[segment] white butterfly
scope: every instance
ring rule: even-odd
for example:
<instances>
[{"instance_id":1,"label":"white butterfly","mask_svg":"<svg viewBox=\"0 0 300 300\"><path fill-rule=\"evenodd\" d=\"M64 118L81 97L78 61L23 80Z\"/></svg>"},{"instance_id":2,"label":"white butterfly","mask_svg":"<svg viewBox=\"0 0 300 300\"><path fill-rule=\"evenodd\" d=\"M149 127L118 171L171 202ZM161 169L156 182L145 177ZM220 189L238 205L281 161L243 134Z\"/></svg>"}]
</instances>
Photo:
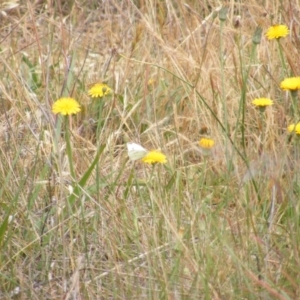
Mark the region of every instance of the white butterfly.
<instances>
[{"instance_id":1,"label":"white butterfly","mask_svg":"<svg viewBox=\"0 0 300 300\"><path fill-rule=\"evenodd\" d=\"M148 154L149 151L145 149L145 148L140 145L135 143L129 142L128 144L127 142L128 155L130 159L130 160L134 161L140 159L144 157Z\"/></svg>"}]
</instances>

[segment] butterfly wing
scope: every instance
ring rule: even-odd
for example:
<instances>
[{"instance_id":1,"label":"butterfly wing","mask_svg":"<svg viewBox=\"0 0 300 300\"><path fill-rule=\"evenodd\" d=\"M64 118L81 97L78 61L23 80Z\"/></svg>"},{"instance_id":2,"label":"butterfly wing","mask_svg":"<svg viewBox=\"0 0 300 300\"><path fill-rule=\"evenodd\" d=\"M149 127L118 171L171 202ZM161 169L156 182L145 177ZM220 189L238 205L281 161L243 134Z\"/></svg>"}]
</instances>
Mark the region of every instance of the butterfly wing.
<instances>
[{"instance_id":1,"label":"butterfly wing","mask_svg":"<svg viewBox=\"0 0 300 300\"><path fill-rule=\"evenodd\" d=\"M128 155L130 159L130 160L134 161L142 158L146 156L148 152L145 148L138 144L134 143L127 143Z\"/></svg>"}]
</instances>

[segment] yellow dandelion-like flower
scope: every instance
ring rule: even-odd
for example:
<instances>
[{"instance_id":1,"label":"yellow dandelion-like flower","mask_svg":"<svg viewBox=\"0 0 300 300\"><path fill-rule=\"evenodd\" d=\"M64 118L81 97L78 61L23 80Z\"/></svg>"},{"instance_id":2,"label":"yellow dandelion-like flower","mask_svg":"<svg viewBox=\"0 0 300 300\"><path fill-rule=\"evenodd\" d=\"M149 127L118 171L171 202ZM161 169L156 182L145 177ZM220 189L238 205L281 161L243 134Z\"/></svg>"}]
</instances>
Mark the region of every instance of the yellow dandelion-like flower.
<instances>
[{"instance_id":1,"label":"yellow dandelion-like flower","mask_svg":"<svg viewBox=\"0 0 300 300\"><path fill-rule=\"evenodd\" d=\"M287 90L294 91L300 89L300 77L291 77L283 80L280 84L280 88L283 90Z\"/></svg>"},{"instance_id":2,"label":"yellow dandelion-like flower","mask_svg":"<svg viewBox=\"0 0 300 300\"><path fill-rule=\"evenodd\" d=\"M153 86L156 82L156 80L152 78L150 78L147 83L148 86Z\"/></svg>"},{"instance_id":3,"label":"yellow dandelion-like flower","mask_svg":"<svg viewBox=\"0 0 300 300\"><path fill-rule=\"evenodd\" d=\"M204 149L211 149L214 145L214 140L213 140L209 138L201 138L199 142L200 147Z\"/></svg>"},{"instance_id":4,"label":"yellow dandelion-like flower","mask_svg":"<svg viewBox=\"0 0 300 300\"><path fill-rule=\"evenodd\" d=\"M58 114L59 113L63 115L67 115L76 114L81 111L80 105L79 104L75 99L68 97L64 97L57 100L57 101L53 103L52 107L52 111L54 114Z\"/></svg>"},{"instance_id":5,"label":"yellow dandelion-like flower","mask_svg":"<svg viewBox=\"0 0 300 300\"><path fill-rule=\"evenodd\" d=\"M269 28L266 33L266 37L270 40L274 39L278 39L282 37L286 37L289 33L289 30L287 26L285 25L274 25L270 27Z\"/></svg>"},{"instance_id":6,"label":"yellow dandelion-like flower","mask_svg":"<svg viewBox=\"0 0 300 300\"><path fill-rule=\"evenodd\" d=\"M156 150L154 150L149 152L142 158L142 162L150 164L161 163L163 164L167 162L166 156L162 153Z\"/></svg>"},{"instance_id":7,"label":"yellow dandelion-like flower","mask_svg":"<svg viewBox=\"0 0 300 300\"><path fill-rule=\"evenodd\" d=\"M254 105L257 107L265 107L273 105L273 101L271 99L267 98L257 98L253 100L252 103Z\"/></svg>"},{"instance_id":8,"label":"yellow dandelion-like flower","mask_svg":"<svg viewBox=\"0 0 300 300\"><path fill-rule=\"evenodd\" d=\"M100 98L107 95L111 93L112 90L109 88L107 84L103 83L96 83L89 89L88 94L90 96L93 98Z\"/></svg>"},{"instance_id":9,"label":"yellow dandelion-like flower","mask_svg":"<svg viewBox=\"0 0 300 300\"><path fill-rule=\"evenodd\" d=\"M210 155L212 153L212 149L215 143L214 140L213 140L209 138L201 138L199 142L199 144L201 148L201 153L204 155Z\"/></svg>"},{"instance_id":10,"label":"yellow dandelion-like flower","mask_svg":"<svg viewBox=\"0 0 300 300\"><path fill-rule=\"evenodd\" d=\"M289 125L287 129L288 129L289 132L294 132L299 135L300 135L300 123L295 124L297 125L293 124Z\"/></svg>"}]
</instances>

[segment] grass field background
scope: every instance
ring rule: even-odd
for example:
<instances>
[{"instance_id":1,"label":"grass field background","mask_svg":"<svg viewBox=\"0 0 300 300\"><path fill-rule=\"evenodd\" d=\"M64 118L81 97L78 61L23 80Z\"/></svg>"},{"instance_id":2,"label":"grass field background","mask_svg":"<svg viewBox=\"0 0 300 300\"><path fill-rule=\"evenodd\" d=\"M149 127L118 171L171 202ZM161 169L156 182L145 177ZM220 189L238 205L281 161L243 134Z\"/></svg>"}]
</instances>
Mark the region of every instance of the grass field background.
<instances>
[{"instance_id":1,"label":"grass field background","mask_svg":"<svg viewBox=\"0 0 300 300\"><path fill-rule=\"evenodd\" d=\"M300 4L298 0L264 1L129 0L125 1L11 1L0 3L1 49L0 116L0 299L276 299L300 299L300 170L300 140L296 133L287 132L288 125L299 121L298 93L280 90L280 82L288 77L299 75L299 41ZM167 164L147 165L140 161L133 162L128 159L126 142L135 142L148 149L160 149L167 157ZM64 96L75 98L81 104L81 113L67 117L53 114L51 108L54 102ZM286 24L291 32L285 38L268 40L264 34L273 24ZM87 94L94 82L105 82L113 90L109 95L96 99ZM209 156L204 156L198 142L203 137L213 139L215 143ZM275 104L262 111L252 104L252 100L261 97L271 98Z\"/></svg>"}]
</instances>

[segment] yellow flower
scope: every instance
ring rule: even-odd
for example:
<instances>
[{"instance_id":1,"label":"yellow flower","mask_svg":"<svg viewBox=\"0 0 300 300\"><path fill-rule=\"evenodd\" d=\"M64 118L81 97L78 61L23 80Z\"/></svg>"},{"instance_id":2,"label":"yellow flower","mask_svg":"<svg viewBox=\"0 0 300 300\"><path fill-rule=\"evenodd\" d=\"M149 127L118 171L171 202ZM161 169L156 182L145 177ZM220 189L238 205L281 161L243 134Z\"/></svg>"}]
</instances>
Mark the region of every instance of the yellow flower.
<instances>
[{"instance_id":1,"label":"yellow flower","mask_svg":"<svg viewBox=\"0 0 300 300\"><path fill-rule=\"evenodd\" d=\"M209 138L201 138L199 142L200 147L204 149L211 149L214 145L214 140L213 140Z\"/></svg>"},{"instance_id":2,"label":"yellow flower","mask_svg":"<svg viewBox=\"0 0 300 300\"><path fill-rule=\"evenodd\" d=\"M252 103L254 105L257 107L264 107L273 105L273 101L271 99L265 98L257 98L253 100Z\"/></svg>"},{"instance_id":3,"label":"yellow flower","mask_svg":"<svg viewBox=\"0 0 300 300\"><path fill-rule=\"evenodd\" d=\"M290 77L285 79L281 82L280 87L283 90L289 90L294 91L300 89L300 77Z\"/></svg>"},{"instance_id":4,"label":"yellow flower","mask_svg":"<svg viewBox=\"0 0 300 300\"><path fill-rule=\"evenodd\" d=\"M156 150L155 150L148 152L142 159L142 161L145 163L152 164L157 163L161 163L163 164L167 162L166 156L162 153Z\"/></svg>"},{"instance_id":5,"label":"yellow flower","mask_svg":"<svg viewBox=\"0 0 300 300\"><path fill-rule=\"evenodd\" d=\"M147 85L149 86L153 86L156 82L156 80L152 78L151 77L148 81Z\"/></svg>"},{"instance_id":6,"label":"yellow flower","mask_svg":"<svg viewBox=\"0 0 300 300\"><path fill-rule=\"evenodd\" d=\"M209 138L201 138L199 142L199 144L201 148L201 153L204 155L210 155L215 142L213 142L215 141Z\"/></svg>"},{"instance_id":7,"label":"yellow flower","mask_svg":"<svg viewBox=\"0 0 300 300\"><path fill-rule=\"evenodd\" d=\"M288 127L288 131L290 132L294 132L299 135L300 135L300 123L295 124L297 125L293 124L289 125Z\"/></svg>"},{"instance_id":8,"label":"yellow flower","mask_svg":"<svg viewBox=\"0 0 300 300\"><path fill-rule=\"evenodd\" d=\"M107 95L111 93L111 89L109 88L107 84L103 83L96 83L89 89L88 94L90 96L93 98L102 97Z\"/></svg>"},{"instance_id":9,"label":"yellow flower","mask_svg":"<svg viewBox=\"0 0 300 300\"><path fill-rule=\"evenodd\" d=\"M274 25L270 27L269 28L267 31L266 36L269 40L275 39L278 39L282 37L286 37L289 33L289 30L287 26L285 25Z\"/></svg>"},{"instance_id":10,"label":"yellow flower","mask_svg":"<svg viewBox=\"0 0 300 300\"><path fill-rule=\"evenodd\" d=\"M74 99L69 97L65 97L58 99L52 106L52 111L54 114L58 114L59 113L63 115L67 115L76 114L81 111L81 109L79 103Z\"/></svg>"}]
</instances>

